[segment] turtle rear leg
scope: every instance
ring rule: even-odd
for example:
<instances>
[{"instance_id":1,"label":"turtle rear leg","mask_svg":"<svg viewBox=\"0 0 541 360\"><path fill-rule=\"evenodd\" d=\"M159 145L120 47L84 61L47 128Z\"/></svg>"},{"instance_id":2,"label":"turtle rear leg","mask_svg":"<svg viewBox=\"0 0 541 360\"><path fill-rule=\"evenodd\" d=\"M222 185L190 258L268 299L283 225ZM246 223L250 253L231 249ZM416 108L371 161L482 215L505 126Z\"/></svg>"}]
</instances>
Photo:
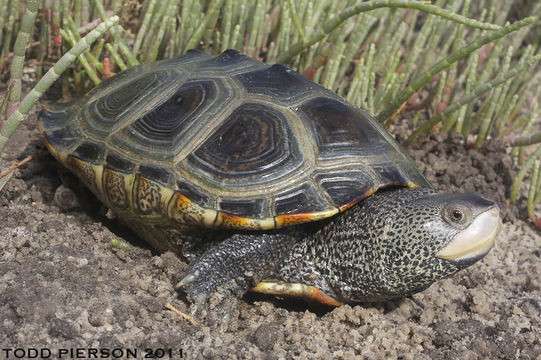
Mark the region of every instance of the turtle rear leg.
<instances>
[{"instance_id":1,"label":"turtle rear leg","mask_svg":"<svg viewBox=\"0 0 541 360\"><path fill-rule=\"evenodd\" d=\"M82 181L64 166L58 163L57 172L62 184L55 190L54 201L57 206L64 211L77 210L83 208L96 213L102 205L85 185L81 182Z\"/></svg>"},{"instance_id":2,"label":"turtle rear leg","mask_svg":"<svg viewBox=\"0 0 541 360\"><path fill-rule=\"evenodd\" d=\"M200 256L191 262L184 277L177 286L183 287L189 298L198 307L207 300L212 293L219 293L229 299L235 299L243 295L250 287L254 286L262 279L272 273L275 266L293 246L295 237L289 233L283 232L264 233L260 232L257 233L237 233L215 246L207 250Z\"/></svg>"}]
</instances>

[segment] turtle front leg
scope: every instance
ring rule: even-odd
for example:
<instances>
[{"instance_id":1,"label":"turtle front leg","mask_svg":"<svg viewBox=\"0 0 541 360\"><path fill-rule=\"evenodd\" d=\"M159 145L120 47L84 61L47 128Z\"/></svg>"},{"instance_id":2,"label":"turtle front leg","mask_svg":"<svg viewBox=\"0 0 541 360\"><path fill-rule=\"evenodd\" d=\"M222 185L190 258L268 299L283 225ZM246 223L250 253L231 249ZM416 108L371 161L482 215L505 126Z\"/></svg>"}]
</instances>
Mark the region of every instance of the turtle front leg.
<instances>
[{"instance_id":1,"label":"turtle front leg","mask_svg":"<svg viewBox=\"0 0 541 360\"><path fill-rule=\"evenodd\" d=\"M200 256L191 262L184 277L177 286L182 287L196 307L194 311L207 301L212 293L217 293L234 302L262 279L272 273L275 266L291 248L295 242L293 234L283 232L259 232L255 233L241 233L235 234L217 245L207 250Z\"/></svg>"}]
</instances>

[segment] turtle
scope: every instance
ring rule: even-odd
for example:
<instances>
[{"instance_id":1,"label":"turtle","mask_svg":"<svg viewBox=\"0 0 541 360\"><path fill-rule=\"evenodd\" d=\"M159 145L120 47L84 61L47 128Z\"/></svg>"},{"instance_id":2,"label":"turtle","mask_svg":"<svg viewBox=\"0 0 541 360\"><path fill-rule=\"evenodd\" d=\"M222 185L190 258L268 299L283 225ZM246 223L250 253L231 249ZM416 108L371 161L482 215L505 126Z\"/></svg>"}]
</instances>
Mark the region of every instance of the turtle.
<instances>
[{"instance_id":1,"label":"turtle","mask_svg":"<svg viewBox=\"0 0 541 360\"><path fill-rule=\"evenodd\" d=\"M414 294L482 259L492 248L501 223L498 205L475 192L439 193L418 170L413 159L371 115L281 63L268 65L232 49L215 56L191 49L180 57L137 65L105 80L70 105L54 105L39 113L39 125L49 152L125 223L159 252L174 251L189 262L185 275L177 277L189 300L200 305L216 292L235 300L250 290L282 297L294 296L333 306L351 303L383 301Z\"/></svg>"}]
</instances>

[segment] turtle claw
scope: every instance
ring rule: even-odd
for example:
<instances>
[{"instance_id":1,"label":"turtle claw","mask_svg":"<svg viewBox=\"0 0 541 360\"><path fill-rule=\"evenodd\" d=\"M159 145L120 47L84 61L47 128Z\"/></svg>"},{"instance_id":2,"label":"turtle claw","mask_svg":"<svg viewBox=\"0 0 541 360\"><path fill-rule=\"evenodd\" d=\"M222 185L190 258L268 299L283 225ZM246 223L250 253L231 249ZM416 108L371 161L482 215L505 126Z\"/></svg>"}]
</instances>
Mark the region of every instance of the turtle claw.
<instances>
[{"instance_id":1,"label":"turtle claw","mask_svg":"<svg viewBox=\"0 0 541 360\"><path fill-rule=\"evenodd\" d=\"M188 274L184 276L184 277L176 286L176 288L184 287L186 285L193 282L196 278L196 275L189 273Z\"/></svg>"},{"instance_id":2,"label":"turtle claw","mask_svg":"<svg viewBox=\"0 0 541 360\"><path fill-rule=\"evenodd\" d=\"M201 293L196 296L194 302L193 301L193 306L192 315L196 314L199 309L203 307L203 305L207 302L208 296L205 294Z\"/></svg>"},{"instance_id":3,"label":"turtle claw","mask_svg":"<svg viewBox=\"0 0 541 360\"><path fill-rule=\"evenodd\" d=\"M187 293L188 297L191 301L190 314L192 318L197 318L199 322L205 323L209 326L217 328L222 334L228 329L231 324L231 320L237 308L237 298L229 294L225 294L218 291L209 293L205 292L193 292L189 290L190 286L188 286Z\"/></svg>"},{"instance_id":4,"label":"turtle claw","mask_svg":"<svg viewBox=\"0 0 541 360\"><path fill-rule=\"evenodd\" d=\"M176 286L177 289L182 288L182 292L186 294L188 300L192 303L190 311L191 316L209 324L209 325L218 327L221 332L225 332L229 327L234 312L237 308L237 296L238 290L235 288L236 282L232 281L225 277L220 278L221 272L207 272L192 268L187 271L182 279ZM219 286L214 285L218 282Z\"/></svg>"},{"instance_id":5,"label":"turtle claw","mask_svg":"<svg viewBox=\"0 0 541 360\"><path fill-rule=\"evenodd\" d=\"M222 333L226 331L230 323L231 317L231 313L233 309L229 309L231 310L227 312L225 312L220 321L219 329Z\"/></svg>"},{"instance_id":6,"label":"turtle claw","mask_svg":"<svg viewBox=\"0 0 541 360\"><path fill-rule=\"evenodd\" d=\"M178 284L177 288L181 287L187 298L192 304L192 314L199 313L198 317L207 318L209 322L223 329L228 327L238 314L238 299L252 287L256 285L265 274L269 273L275 261L279 260L280 251L274 251L282 242L290 238L279 235L273 236L266 234L234 234L221 243L207 249L203 254L191 261L182 279ZM268 257L261 255L269 253ZM276 252L276 256L272 255Z\"/></svg>"}]
</instances>

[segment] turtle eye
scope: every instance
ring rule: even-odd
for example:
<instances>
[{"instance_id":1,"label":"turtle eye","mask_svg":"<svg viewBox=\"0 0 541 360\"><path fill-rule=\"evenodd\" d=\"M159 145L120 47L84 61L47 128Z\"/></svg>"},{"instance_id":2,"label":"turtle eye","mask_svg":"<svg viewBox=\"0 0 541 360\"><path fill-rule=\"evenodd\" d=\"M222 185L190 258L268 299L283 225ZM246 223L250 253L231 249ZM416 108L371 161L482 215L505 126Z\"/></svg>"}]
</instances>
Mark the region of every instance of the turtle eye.
<instances>
[{"instance_id":1,"label":"turtle eye","mask_svg":"<svg viewBox=\"0 0 541 360\"><path fill-rule=\"evenodd\" d=\"M459 223L463 221L464 215L461 210L455 209L451 211L451 219L455 222Z\"/></svg>"},{"instance_id":2,"label":"turtle eye","mask_svg":"<svg viewBox=\"0 0 541 360\"><path fill-rule=\"evenodd\" d=\"M468 222L468 220L471 216L471 210L467 207L461 204L451 204L444 209L444 216L445 221L451 225L463 225Z\"/></svg>"}]
</instances>

